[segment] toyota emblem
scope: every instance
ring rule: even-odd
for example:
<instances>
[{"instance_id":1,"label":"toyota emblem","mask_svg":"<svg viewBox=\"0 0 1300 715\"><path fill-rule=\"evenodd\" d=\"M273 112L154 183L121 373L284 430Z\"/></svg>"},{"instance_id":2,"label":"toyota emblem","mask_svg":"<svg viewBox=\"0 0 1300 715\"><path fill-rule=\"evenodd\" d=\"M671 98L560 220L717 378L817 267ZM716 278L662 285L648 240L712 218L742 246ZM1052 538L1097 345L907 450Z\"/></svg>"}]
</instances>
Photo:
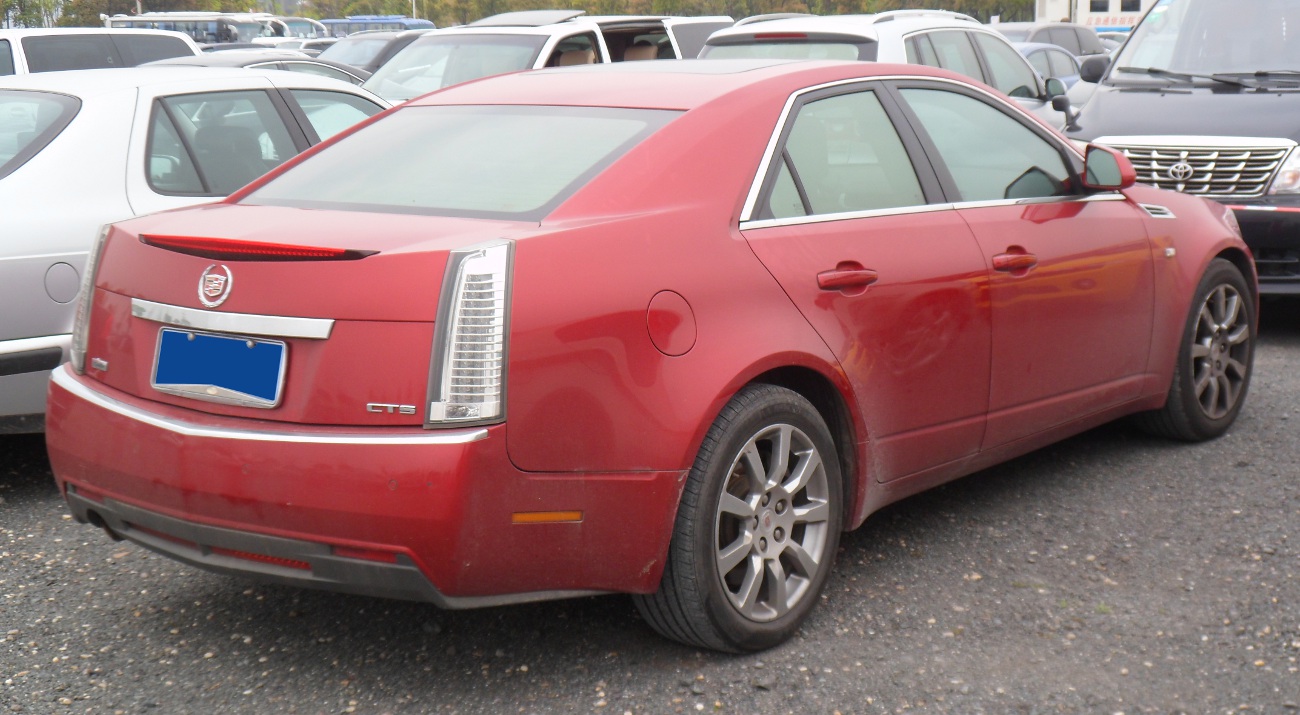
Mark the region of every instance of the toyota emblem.
<instances>
[{"instance_id":1,"label":"toyota emblem","mask_svg":"<svg viewBox=\"0 0 1300 715\"><path fill-rule=\"evenodd\" d=\"M211 308L216 307L223 303L229 296L233 282L233 277L227 266L218 264L212 264L205 269L201 275L198 290L199 299L204 306Z\"/></svg>"},{"instance_id":2,"label":"toyota emblem","mask_svg":"<svg viewBox=\"0 0 1300 715\"><path fill-rule=\"evenodd\" d=\"M1169 177L1177 181L1183 182L1191 178L1194 172L1194 168L1187 162L1178 162L1169 168L1167 173Z\"/></svg>"}]
</instances>

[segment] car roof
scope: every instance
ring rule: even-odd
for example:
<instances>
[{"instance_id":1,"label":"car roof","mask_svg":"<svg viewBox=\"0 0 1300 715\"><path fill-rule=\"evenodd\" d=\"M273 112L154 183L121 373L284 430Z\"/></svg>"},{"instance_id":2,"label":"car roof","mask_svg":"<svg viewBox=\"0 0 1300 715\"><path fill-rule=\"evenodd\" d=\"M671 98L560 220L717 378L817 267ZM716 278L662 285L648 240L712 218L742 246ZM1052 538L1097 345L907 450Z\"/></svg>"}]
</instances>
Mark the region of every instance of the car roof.
<instances>
[{"instance_id":1,"label":"car roof","mask_svg":"<svg viewBox=\"0 0 1300 715\"><path fill-rule=\"evenodd\" d=\"M1058 21L1018 21L1016 22L1008 22L996 23L989 26L995 29L1002 27L1013 29L1034 29L1053 26L1062 27L1081 28L1091 30L1088 26L1077 23Z\"/></svg>"},{"instance_id":2,"label":"car roof","mask_svg":"<svg viewBox=\"0 0 1300 715\"><path fill-rule=\"evenodd\" d=\"M84 34L144 35L160 35L184 38L192 44L193 40L186 34L179 32L167 30L140 28L79 27L57 27L55 28L10 28L0 29L0 37L7 38L16 38L32 36L60 36Z\"/></svg>"},{"instance_id":3,"label":"car roof","mask_svg":"<svg viewBox=\"0 0 1300 715\"><path fill-rule=\"evenodd\" d=\"M213 67L199 67L183 65L149 65L137 67L61 71L24 74L5 77L0 90L9 89L41 90L83 97L164 83L171 84L182 82L244 78L251 82L258 76L268 79L276 86L315 89L357 89L354 85L339 80L317 75L279 70ZM386 107L388 102L380 100Z\"/></svg>"},{"instance_id":4,"label":"car roof","mask_svg":"<svg viewBox=\"0 0 1300 715\"><path fill-rule=\"evenodd\" d=\"M315 60L309 56L296 50L272 49L249 49L236 49L208 52L198 56L170 58L153 61L147 64L182 64L215 67L241 67L249 63L283 60Z\"/></svg>"},{"instance_id":5,"label":"car roof","mask_svg":"<svg viewBox=\"0 0 1300 715\"><path fill-rule=\"evenodd\" d=\"M790 17L777 15L774 19L752 18L740 21L733 27L719 30L710 35L710 41L716 38L739 37L772 32L798 32L857 36L877 41L883 31L892 34L902 34L910 31L935 27L957 27L968 28L981 25L971 16L944 10L903 10L870 14L823 16L811 15Z\"/></svg>"},{"instance_id":6,"label":"car roof","mask_svg":"<svg viewBox=\"0 0 1300 715\"><path fill-rule=\"evenodd\" d=\"M492 76L456 85L410 101L408 107L447 104L592 106L687 110L768 82L781 89L772 90L783 96L800 87L848 79L894 76L951 78L971 86L979 83L944 69L913 65L850 61L746 59L720 60L683 59L670 62L620 62L543 69Z\"/></svg>"},{"instance_id":7,"label":"car roof","mask_svg":"<svg viewBox=\"0 0 1300 715\"><path fill-rule=\"evenodd\" d=\"M1011 42L1012 46L1023 53L1040 50L1050 50L1060 52L1067 55L1073 56L1066 48L1052 43L1034 42Z\"/></svg>"}]
</instances>

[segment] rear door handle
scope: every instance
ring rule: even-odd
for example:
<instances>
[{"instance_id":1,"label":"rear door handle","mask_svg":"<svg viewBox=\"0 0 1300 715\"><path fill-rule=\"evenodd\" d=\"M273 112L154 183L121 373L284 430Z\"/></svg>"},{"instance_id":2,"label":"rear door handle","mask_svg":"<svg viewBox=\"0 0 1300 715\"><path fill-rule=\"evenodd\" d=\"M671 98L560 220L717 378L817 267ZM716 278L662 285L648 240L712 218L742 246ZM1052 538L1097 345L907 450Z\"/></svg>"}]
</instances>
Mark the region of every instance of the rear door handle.
<instances>
[{"instance_id":1,"label":"rear door handle","mask_svg":"<svg viewBox=\"0 0 1300 715\"><path fill-rule=\"evenodd\" d=\"M1005 253L995 255L992 260L994 269L1003 272L1008 272L1025 271L1037 265L1037 258L1035 255L1026 253Z\"/></svg>"},{"instance_id":2,"label":"rear door handle","mask_svg":"<svg viewBox=\"0 0 1300 715\"><path fill-rule=\"evenodd\" d=\"M854 268L838 267L835 269L821 272L816 275L819 288L823 290L841 290L857 288L864 288L878 281L878 275L876 271L860 267Z\"/></svg>"}]
</instances>

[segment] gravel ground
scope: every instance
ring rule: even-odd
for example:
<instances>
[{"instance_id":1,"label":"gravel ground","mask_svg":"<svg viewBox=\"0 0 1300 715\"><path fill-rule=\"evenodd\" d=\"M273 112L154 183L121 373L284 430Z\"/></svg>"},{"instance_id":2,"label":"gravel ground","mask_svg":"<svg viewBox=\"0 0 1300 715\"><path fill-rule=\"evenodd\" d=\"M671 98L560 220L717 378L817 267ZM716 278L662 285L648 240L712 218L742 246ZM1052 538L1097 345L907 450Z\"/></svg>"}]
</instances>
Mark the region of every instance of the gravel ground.
<instances>
[{"instance_id":1,"label":"gravel ground","mask_svg":"<svg viewBox=\"0 0 1300 715\"><path fill-rule=\"evenodd\" d=\"M763 713L1300 713L1300 326L1300 303L1268 303L1251 396L1233 431L1213 443L1188 446L1148 438L1118 426L1105 427L888 508L845 539L823 602L795 640L762 654L738 657L696 651L659 639L640 621L628 598L615 596L464 612L442 612L431 606L265 586L190 569L71 521L53 486L40 438L0 436L0 712L37 713Z\"/></svg>"}]
</instances>

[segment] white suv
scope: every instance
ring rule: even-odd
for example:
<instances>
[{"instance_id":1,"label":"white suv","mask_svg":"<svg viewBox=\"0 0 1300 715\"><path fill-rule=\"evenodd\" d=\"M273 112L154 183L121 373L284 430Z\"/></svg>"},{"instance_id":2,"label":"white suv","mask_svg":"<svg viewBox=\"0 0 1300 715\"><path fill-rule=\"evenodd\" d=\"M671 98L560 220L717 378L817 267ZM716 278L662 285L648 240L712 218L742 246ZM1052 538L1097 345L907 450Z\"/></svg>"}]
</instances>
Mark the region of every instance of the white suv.
<instances>
[{"instance_id":1,"label":"white suv","mask_svg":"<svg viewBox=\"0 0 1300 715\"><path fill-rule=\"evenodd\" d=\"M1004 36L967 15L939 10L900 10L867 15L828 16L782 15L749 17L711 35L699 56L712 59L754 58L858 60L938 66L980 80L1015 99L1022 107L1058 129L1066 123L1064 113L1052 107L1054 97L1064 95L1065 84L1055 79L1044 80Z\"/></svg>"},{"instance_id":2,"label":"white suv","mask_svg":"<svg viewBox=\"0 0 1300 715\"><path fill-rule=\"evenodd\" d=\"M199 55L201 51L189 36L177 32L146 29L98 28L31 28L27 29L0 29L0 76L62 70L93 69L137 66L151 61L176 57Z\"/></svg>"},{"instance_id":3,"label":"white suv","mask_svg":"<svg viewBox=\"0 0 1300 715\"><path fill-rule=\"evenodd\" d=\"M468 25L428 31L382 65L363 86L390 101L399 102L445 87L472 79L519 70L575 64L588 64L638 60L694 58L713 31L733 25L731 17L611 16L585 16L581 10L542 10L505 13L484 18Z\"/></svg>"}]
</instances>

